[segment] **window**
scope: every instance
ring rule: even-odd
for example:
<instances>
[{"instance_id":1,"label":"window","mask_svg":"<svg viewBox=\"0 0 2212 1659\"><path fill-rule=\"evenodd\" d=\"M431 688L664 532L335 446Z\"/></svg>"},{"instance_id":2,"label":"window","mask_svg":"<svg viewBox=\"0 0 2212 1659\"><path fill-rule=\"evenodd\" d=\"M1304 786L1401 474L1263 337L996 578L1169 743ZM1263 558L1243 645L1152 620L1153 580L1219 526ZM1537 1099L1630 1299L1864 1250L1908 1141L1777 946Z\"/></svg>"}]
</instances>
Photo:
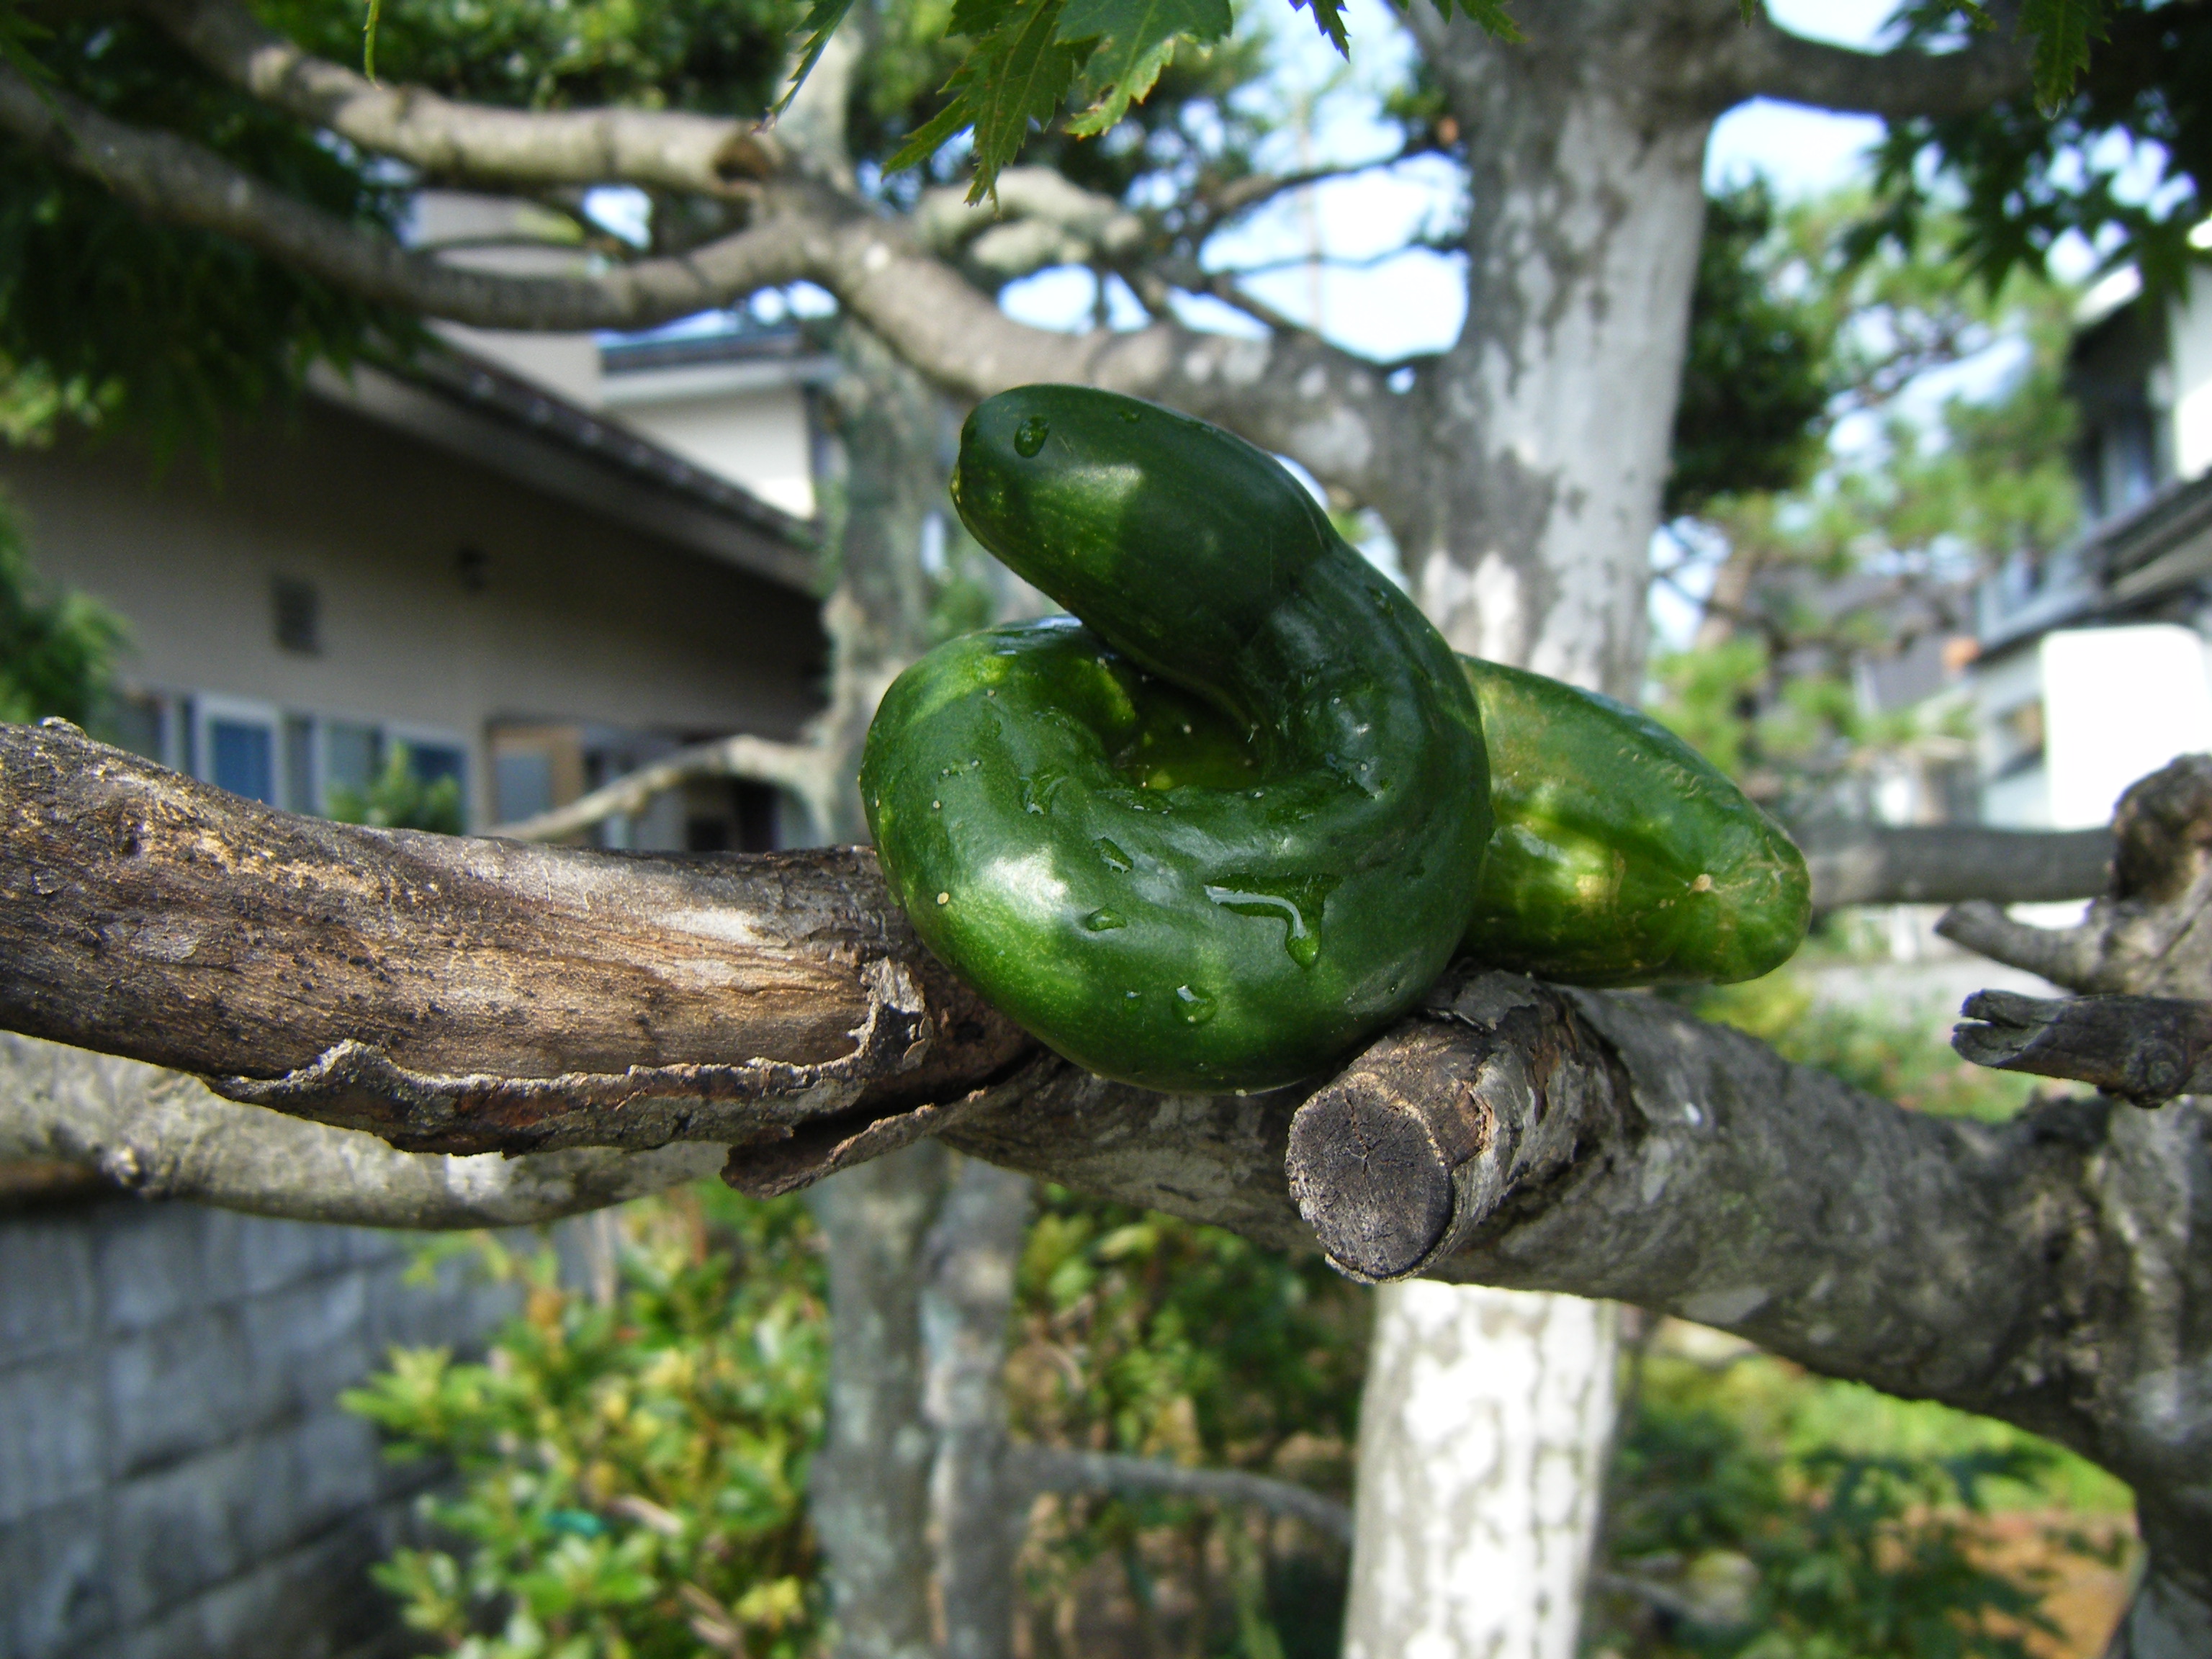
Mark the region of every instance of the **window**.
<instances>
[{"instance_id":1,"label":"window","mask_svg":"<svg viewBox=\"0 0 2212 1659\"><path fill-rule=\"evenodd\" d=\"M280 805L277 773L279 720L276 710L264 705L219 696L202 696L193 701L193 771L203 779L232 793L273 805Z\"/></svg>"},{"instance_id":2,"label":"window","mask_svg":"<svg viewBox=\"0 0 2212 1659\"><path fill-rule=\"evenodd\" d=\"M316 797L318 811L328 811L331 790L342 787L357 797L366 795L381 769L381 741L377 727L362 723L334 720L318 722L320 736L320 763Z\"/></svg>"},{"instance_id":3,"label":"window","mask_svg":"<svg viewBox=\"0 0 2212 1659\"><path fill-rule=\"evenodd\" d=\"M428 785L448 779L465 787L466 778L466 756L464 749L447 744L410 741L407 744L410 772L420 781Z\"/></svg>"},{"instance_id":4,"label":"window","mask_svg":"<svg viewBox=\"0 0 2212 1659\"><path fill-rule=\"evenodd\" d=\"M549 811L553 805L553 757L542 750L504 749L495 753L494 782L495 815L500 823L514 823Z\"/></svg>"},{"instance_id":5,"label":"window","mask_svg":"<svg viewBox=\"0 0 2212 1659\"><path fill-rule=\"evenodd\" d=\"M470 807L471 793L467 745L449 732L392 726L381 728L382 752L386 765L395 750L404 751L407 774L425 787L452 781L462 825L465 826L473 816Z\"/></svg>"},{"instance_id":6,"label":"window","mask_svg":"<svg viewBox=\"0 0 2212 1659\"><path fill-rule=\"evenodd\" d=\"M283 723L283 771L281 792L284 809L294 812L312 813L317 811L321 801L317 782L314 750L315 720L304 715L285 714Z\"/></svg>"},{"instance_id":7,"label":"window","mask_svg":"<svg viewBox=\"0 0 2212 1659\"><path fill-rule=\"evenodd\" d=\"M319 594L314 584L293 578L278 577L271 584L275 641L281 649L302 654L317 655L321 652Z\"/></svg>"},{"instance_id":8,"label":"window","mask_svg":"<svg viewBox=\"0 0 2212 1659\"><path fill-rule=\"evenodd\" d=\"M100 723L105 736L120 747L161 764L172 764L168 703L157 694L135 691L116 693L103 708Z\"/></svg>"}]
</instances>

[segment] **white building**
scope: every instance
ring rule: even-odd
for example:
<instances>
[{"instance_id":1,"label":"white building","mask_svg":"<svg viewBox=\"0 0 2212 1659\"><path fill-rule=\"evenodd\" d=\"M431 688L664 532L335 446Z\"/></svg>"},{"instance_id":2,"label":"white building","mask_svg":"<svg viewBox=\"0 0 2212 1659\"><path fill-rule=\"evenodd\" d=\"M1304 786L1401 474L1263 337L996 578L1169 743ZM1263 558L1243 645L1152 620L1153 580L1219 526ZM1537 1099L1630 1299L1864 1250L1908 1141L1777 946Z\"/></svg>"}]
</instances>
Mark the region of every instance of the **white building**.
<instances>
[{"instance_id":1,"label":"white building","mask_svg":"<svg viewBox=\"0 0 2212 1659\"><path fill-rule=\"evenodd\" d=\"M835 373L835 361L807 348L796 325L763 325L742 314L731 314L642 337L500 332L440 324L437 331L473 356L489 359L577 406L627 428L799 520L816 516L817 434L810 393ZM434 191L417 198L411 233L415 246L443 249L452 262L505 270L556 274L580 269L585 258L574 247L545 240L549 231L567 222L507 199Z\"/></svg>"},{"instance_id":2,"label":"white building","mask_svg":"<svg viewBox=\"0 0 2212 1659\"><path fill-rule=\"evenodd\" d=\"M2075 829L2105 823L2126 785L2182 753L2212 750L2212 270L2196 267L2185 295L2154 306L2132 270L2123 270L2093 289L2080 309L2069 378L2084 421L2079 465L2087 523L2082 534L2039 566L2017 558L1984 583L1978 596L1978 657L1972 677L1984 821L2004 827Z\"/></svg>"}]
</instances>

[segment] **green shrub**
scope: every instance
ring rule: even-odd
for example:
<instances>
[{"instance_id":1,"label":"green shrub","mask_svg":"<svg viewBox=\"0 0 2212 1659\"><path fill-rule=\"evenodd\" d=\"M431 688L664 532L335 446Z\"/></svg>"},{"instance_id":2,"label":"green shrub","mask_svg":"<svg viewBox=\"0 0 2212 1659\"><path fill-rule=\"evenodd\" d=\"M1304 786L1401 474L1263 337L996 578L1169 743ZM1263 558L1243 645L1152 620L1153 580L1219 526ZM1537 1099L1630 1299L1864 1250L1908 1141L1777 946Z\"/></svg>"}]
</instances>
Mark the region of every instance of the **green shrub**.
<instances>
[{"instance_id":1,"label":"green shrub","mask_svg":"<svg viewBox=\"0 0 2212 1659\"><path fill-rule=\"evenodd\" d=\"M1936 1115L1996 1120L2010 1117L2024 1105L2038 1085L2033 1078L1974 1066L1958 1056L1940 1036L1941 1011L1930 1005L1888 1003L1847 1006L1818 1001L1802 979L1786 968L1754 981L1692 992L1690 1005L1700 1017L1734 1026L1767 1042L1795 1063L1829 1072L1858 1088L1912 1109Z\"/></svg>"},{"instance_id":2,"label":"green shrub","mask_svg":"<svg viewBox=\"0 0 2212 1659\"><path fill-rule=\"evenodd\" d=\"M1347 1499L1370 1306L1368 1291L1338 1277L1316 1256L1286 1257L1235 1235L1048 1188L1022 1262L1007 1380L1016 1433L1044 1443L1139 1455L1196 1467L1235 1468L1294 1480ZM1327 1659L1337 1652L1346 1566L1339 1547L1244 1511L1182 1499L1099 1496L1059 1498L1038 1514L1023 1559L1036 1648L1043 1656L1066 1652L1054 1632L1104 1571L1116 1576L1152 1646L1240 1659Z\"/></svg>"},{"instance_id":3,"label":"green shrub","mask_svg":"<svg viewBox=\"0 0 2212 1659\"><path fill-rule=\"evenodd\" d=\"M763 1659L797 1659L820 1650L824 1610L803 1504L807 1466L821 1431L827 1328L813 1231L796 1201L756 1205L702 1189L635 1207L615 1300L605 1307L561 1285L550 1248L525 1257L483 1235L459 1244L496 1279L524 1288L524 1310L499 1331L486 1364L459 1364L445 1350L396 1351L388 1369L343 1401L385 1429L396 1458L441 1457L452 1464L459 1489L423 1505L439 1543L398 1552L374 1576L402 1603L406 1621L464 1659L696 1659L702 1648Z\"/></svg>"},{"instance_id":4,"label":"green shrub","mask_svg":"<svg viewBox=\"0 0 2212 1659\"><path fill-rule=\"evenodd\" d=\"M1632 1378L1613 1469L1585 1649L1627 1659L2029 1659L2028 1633L2054 1631L2040 1610L2049 1567L2002 1569L1990 1560L1989 1514L2032 1505L2045 1564L2069 1553L2101 1553L2081 1528L2053 1517L2049 1503L2063 1480L2063 1455L2030 1436L1954 1412L1922 1419L1919 1445L1886 1449L1884 1424L1860 1422L1851 1443L1837 1443L1825 1395L1852 1386L1826 1382L1761 1355L1718 1363L1659 1352L1631 1357Z\"/></svg>"},{"instance_id":5,"label":"green shrub","mask_svg":"<svg viewBox=\"0 0 2212 1659\"><path fill-rule=\"evenodd\" d=\"M426 782L416 775L408 745L396 743L390 748L382 773L364 792L341 784L329 788L325 805L328 817L337 821L385 828L414 829L452 835L462 834L465 823L459 783L450 776Z\"/></svg>"},{"instance_id":6,"label":"green shrub","mask_svg":"<svg viewBox=\"0 0 2212 1659\"><path fill-rule=\"evenodd\" d=\"M113 658L126 637L122 623L98 603L76 593L42 594L6 502L0 499L0 721L27 722L52 715L82 726L92 725L110 682Z\"/></svg>"}]
</instances>

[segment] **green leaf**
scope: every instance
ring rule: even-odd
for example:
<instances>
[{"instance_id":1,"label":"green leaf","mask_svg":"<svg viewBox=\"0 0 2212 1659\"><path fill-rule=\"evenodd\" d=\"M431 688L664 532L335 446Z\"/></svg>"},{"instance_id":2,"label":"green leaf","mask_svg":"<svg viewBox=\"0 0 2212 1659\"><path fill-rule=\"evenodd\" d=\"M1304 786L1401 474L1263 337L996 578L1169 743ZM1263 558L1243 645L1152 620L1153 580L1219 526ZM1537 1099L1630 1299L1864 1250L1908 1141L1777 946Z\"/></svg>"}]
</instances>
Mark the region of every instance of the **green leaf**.
<instances>
[{"instance_id":1,"label":"green leaf","mask_svg":"<svg viewBox=\"0 0 2212 1659\"><path fill-rule=\"evenodd\" d=\"M1017 155L1033 120L1047 121L1054 115L1091 47L1066 46L1054 37L1067 0L961 0L953 15L950 33L972 34L974 44L945 84L948 105L884 164L890 171L921 161L962 130L973 126L975 176L967 198L973 204L993 191L998 174Z\"/></svg>"},{"instance_id":2,"label":"green leaf","mask_svg":"<svg viewBox=\"0 0 2212 1659\"><path fill-rule=\"evenodd\" d=\"M1509 43L1520 43L1525 37L1508 12L1504 0L1432 0L1439 15L1448 21L1455 9L1498 40ZM1741 0L1747 24L1755 15L1756 0ZM1414 0L1391 0L1401 15L1410 10ZM1295 7L1303 0L1291 0Z\"/></svg>"},{"instance_id":3,"label":"green leaf","mask_svg":"<svg viewBox=\"0 0 2212 1659\"><path fill-rule=\"evenodd\" d=\"M15 0L0 0L0 63L12 68L41 90L41 96L51 103L52 71L30 50L35 44L50 37L50 33L26 15Z\"/></svg>"},{"instance_id":4,"label":"green leaf","mask_svg":"<svg viewBox=\"0 0 2212 1659\"><path fill-rule=\"evenodd\" d=\"M2019 28L2034 39L2033 77L2037 103L2047 115L2054 115L2069 99L2088 62L2091 41L2105 38L2104 0L2023 0Z\"/></svg>"},{"instance_id":5,"label":"green leaf","mask_svg":"<svg viewBox=\"0 0 2212 1659\"><path fill-rule=\"evenodd\" d=\"M1208 42L1225 37L1234 22L1228 0L1068 0L1054 38L1070 46L1095 40L1084 70L1092 100L1091 107L1068 123L1068 131L1081 137L1108 131L1123 118L1130 103L1146 97L1183 38Z\"/></svg>"},{"instance_id":6,"label":"green leaf","mask_svg":"<svg viewBox=\"0 0 2212 1659\"><path fill-rule=\"evenodd\" d=\"M1291 0L1293 9L1307 9L1310 11L1318 27L1344 57L1349 58L1348 34L1341 13L1341 0ZM1449 18L1449 3L1439 3L1439 9Z\"/></svg>"},{"instance_id":7,"label":"green leaf","mask_svg":"<svg viewBox=\"0 0 2212 1659\"><path fill-rule=\"evenodd\" d=\"M814 0L800 27L806 35L805 44L785 92L770 110L770 115L778 115L787 110L820 58L832 36L849 12L854 0Z\"/></svg>"}]
</instances>

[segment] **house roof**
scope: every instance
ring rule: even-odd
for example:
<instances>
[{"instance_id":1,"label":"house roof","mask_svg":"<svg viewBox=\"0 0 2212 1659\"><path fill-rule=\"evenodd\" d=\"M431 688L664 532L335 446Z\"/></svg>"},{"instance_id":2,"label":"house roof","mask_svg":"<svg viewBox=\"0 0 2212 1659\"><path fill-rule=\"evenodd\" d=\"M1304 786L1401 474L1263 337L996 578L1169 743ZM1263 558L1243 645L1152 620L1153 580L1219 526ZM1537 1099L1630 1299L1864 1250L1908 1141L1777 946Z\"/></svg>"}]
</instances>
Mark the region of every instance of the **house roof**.
<instances>
[{"instance_id":1,"label":"house roof","mask_svg":"<svg viewBox=\"0 0 2212 1659\"><path fill-rule=\"evenodd\" d=\"M2212 472L2163 489L2136 509L2100 528L2095 538L2102 551L2106 588L2114 602L2124 605L2154 597L2184 583L2212 575Z\"/></svg>"},{"instance_id":2,"label":"house roof","mask_svg":"<svg viewBox=\"0 0 2212 1659\"><path fill-rule=\"evenodd\" d=\"M1983 634L1984 653L1996 654L2024 644L2054 629L2126 618L2193 582L2212 577L2212 472L2169 483L2133 508L2101 521L2060 552L2079 574L2074 582L2018 611Z\"/></svg>"},{"instance_id":3,"label":"house roof","mask_svg":"<svg viewBox=\"0 0 2212 1659\"><path fill-rule=\"evenodd\" d=\"M538 489L796 591L812 592L816 581L815 527L629 428L459 348L441 344L399 369L359 364L345 373L319 365L307 383L313 395Z\"/></svg>"}]
</instances>

